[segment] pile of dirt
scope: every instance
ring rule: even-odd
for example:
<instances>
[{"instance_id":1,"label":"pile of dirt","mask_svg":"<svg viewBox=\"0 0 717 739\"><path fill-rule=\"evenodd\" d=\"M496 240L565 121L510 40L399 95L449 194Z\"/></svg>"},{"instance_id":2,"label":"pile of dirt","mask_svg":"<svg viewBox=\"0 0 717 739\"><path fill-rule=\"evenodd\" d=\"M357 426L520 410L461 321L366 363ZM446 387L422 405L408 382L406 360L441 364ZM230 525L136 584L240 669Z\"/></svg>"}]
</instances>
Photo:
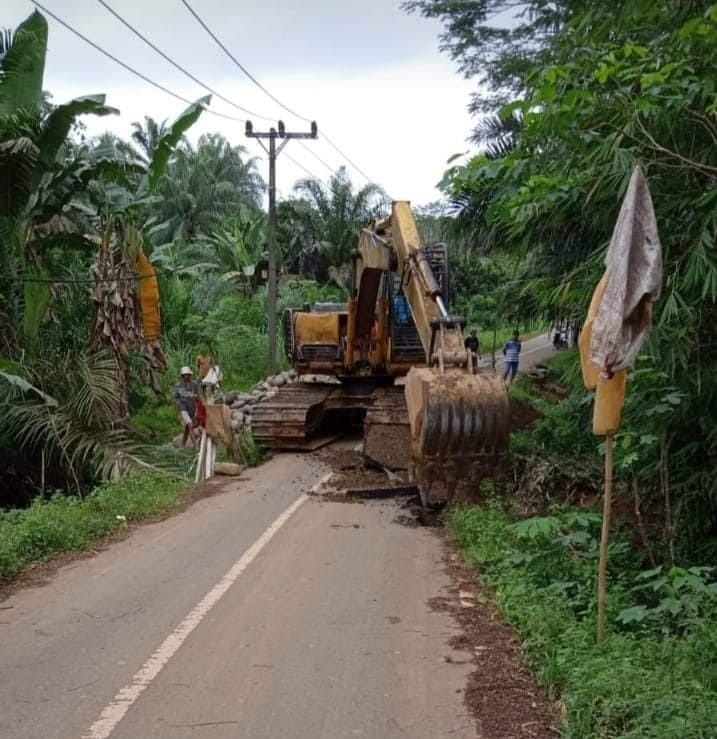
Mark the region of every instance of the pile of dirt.
<instances>
[{"instance_id":1,"label":"pile of dirt","mask_svg":"<svg viewBox=\"0 0 717 739\"><path fill-rule=\"evenodd\" d=\"M323 463L333 471L333 475L326 483L327 488L334 491L365 488L393 488L405 485L408 481L406 472L393 472L371 465L360 452L352 449L330 448L325 448L316 453Z\"/></svg>"},{"instance_id":2,"label":"pile of dirt","mask_svg":"<svg viewBox=\"0 0 717 739\"><path fill-rule=\"evenodd\" d=\"M365 446L365 454L370 459L380 460L386 467L392 470L402 470L407 468L410 459L411 441L410 430L407 424L373 424L367 438Z\"/></svg>"},{"instance_id":3,"label":"pile of dirt","mask_svg":"<svg viewBox=\"0 0 717 739\"><path fill-rule=\"evenodd\" d=\"M447 595L430 599L429 605L433 610L449 612L460 626L462 633L449 639L449 646L461 653L458 657L446 656L448 662L464 663L468 652L475 669L469 676L464 696L466 706L475 721L478 736L494 739L553 739L559 735L556 725L560 710L538 685L526 666L516 634L502 619L490 598L477 581L471 567L467 565L453 544L446 538L445 566L452 582Z\"/></svg>"}]
</instances>

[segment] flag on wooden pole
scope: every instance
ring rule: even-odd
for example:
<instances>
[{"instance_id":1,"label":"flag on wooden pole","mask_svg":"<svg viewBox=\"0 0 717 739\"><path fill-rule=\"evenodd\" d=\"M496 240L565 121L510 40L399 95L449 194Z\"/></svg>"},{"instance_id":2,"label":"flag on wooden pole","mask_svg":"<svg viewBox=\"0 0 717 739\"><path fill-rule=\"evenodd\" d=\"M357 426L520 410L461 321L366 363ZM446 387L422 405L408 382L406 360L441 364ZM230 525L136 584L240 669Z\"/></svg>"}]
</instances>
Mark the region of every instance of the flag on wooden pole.
<instances>
[{"instance_id":1,"label":"flag on wooden pole","mask_svg":"<svg viewBox=\"0 0 717 739\"><path fill-rule=\"evenodd\" d=\"M585 386L596 391L593 415L593 434L605 436L605 469L603 515L598 581L597 641L603 641L605 626L607 559L612 499L613 465L613 435L619 427L626 392L627 370L633 363L649 331L652 315L652 303L659 298L662 279L661 250L654 209L648 185L640 166L636 164L615 226L605 262L605 273L595 289L579 342L581 367Z\"/></svg>"}]
</instances>

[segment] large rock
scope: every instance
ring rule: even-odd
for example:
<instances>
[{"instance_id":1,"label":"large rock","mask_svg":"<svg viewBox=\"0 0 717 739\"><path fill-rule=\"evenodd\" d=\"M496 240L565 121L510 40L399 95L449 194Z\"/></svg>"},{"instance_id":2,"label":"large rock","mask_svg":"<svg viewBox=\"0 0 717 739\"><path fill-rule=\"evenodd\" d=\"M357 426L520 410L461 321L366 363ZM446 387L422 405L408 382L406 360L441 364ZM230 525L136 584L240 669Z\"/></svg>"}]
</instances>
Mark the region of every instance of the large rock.
<instances>
[{"instance_id":1,"label":"large rock","mask_svg":"<svg viewBox=\"0 0 717 739\"><path fill-rule=\"evenodd\" d=\"M267 379L268 384L273 387L278 387L282 386L286 384L287 380L286 376L282 372L282 374L275 375Z\"/></svg>"},{"instance_id":2,"label":"large rock","mask_svg":"<svg viewBox=\"0 0 717 739\"><path fill-rule=\"evenodd\" d=\"M216 475L236 476L240 475L244 468L243 466L235 463L227 462L219 462L215 464L214 470Z\"/></svg>"},{"instance_id":3,"label":"large rock","mask_svg":"<svg viewBox=\"0 0 717 739\"><path fill-rule=\"evenodd\" d=\"M224 403L227 405L232 405L236 401L239 394L238 391L232 391L225 394L224 399Z\"/></svg>"},{"instance_id":4,"label":"large rock","mask_svg":"<svg viewBox=\"0 0 717 739\"><path fill-rule=\"evenodd\" d=\"M295 380L298 376L298 375L297 371L293 368L291 368L291 369L287 371L286 375L289 380Z\"/></svg>"}]
</instances>

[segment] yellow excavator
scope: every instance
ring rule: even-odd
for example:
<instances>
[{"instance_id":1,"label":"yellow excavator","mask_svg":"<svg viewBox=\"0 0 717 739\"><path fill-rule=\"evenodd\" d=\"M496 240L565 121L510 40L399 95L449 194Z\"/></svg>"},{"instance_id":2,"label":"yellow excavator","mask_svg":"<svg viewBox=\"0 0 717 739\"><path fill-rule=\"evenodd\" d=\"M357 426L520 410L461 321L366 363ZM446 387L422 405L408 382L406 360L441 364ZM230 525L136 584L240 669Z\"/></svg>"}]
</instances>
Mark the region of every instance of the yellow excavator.
<instances>
[{"instance_id":1,"label":"yellow excavator","mask_svg":"<svg viewBox=\"0 0 717 739\"><path fill-rule=\"evenodd\" d=\"M364 456L386 469L406 469L418 486L424 506L451 500L460 481L480 481L507 452L510 428L509 402L504 384L492 368L478 367L475 356L464 348L465 319L450 314L447 305L449 271L445 244L423 245L408 201L394 202L390 216L362 230L353 260L351 294L348 304L317 304L311 309L286 311L283 322L285 352L303 381L282 386L276 396L255 406L251 430L258 441L273 449L314 449L334 433L361 422L364 428Z\"/></svg>"}]
</instances>

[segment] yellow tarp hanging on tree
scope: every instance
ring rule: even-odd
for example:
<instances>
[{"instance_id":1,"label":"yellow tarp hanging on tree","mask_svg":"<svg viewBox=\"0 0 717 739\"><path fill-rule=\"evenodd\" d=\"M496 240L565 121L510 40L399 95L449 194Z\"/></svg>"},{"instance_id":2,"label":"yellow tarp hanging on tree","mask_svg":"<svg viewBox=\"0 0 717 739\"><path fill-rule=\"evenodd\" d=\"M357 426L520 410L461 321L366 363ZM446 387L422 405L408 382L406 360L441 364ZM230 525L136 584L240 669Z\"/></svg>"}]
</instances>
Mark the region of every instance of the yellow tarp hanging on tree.
<instances>
[{"instance_id":1,"label":"yellow tarp hanging on tree","mask_svg":"<svg viewBox=\"0 0 717 739\"><path fill-rule=\"evenodd\" d=\"M138 292L143 326L145 342L149 344L159 340L161 332L161 326L158 283L154 267L144 253L140 249L137 253L137 271L140 278Z\"/></svg>"}]
</instances>

